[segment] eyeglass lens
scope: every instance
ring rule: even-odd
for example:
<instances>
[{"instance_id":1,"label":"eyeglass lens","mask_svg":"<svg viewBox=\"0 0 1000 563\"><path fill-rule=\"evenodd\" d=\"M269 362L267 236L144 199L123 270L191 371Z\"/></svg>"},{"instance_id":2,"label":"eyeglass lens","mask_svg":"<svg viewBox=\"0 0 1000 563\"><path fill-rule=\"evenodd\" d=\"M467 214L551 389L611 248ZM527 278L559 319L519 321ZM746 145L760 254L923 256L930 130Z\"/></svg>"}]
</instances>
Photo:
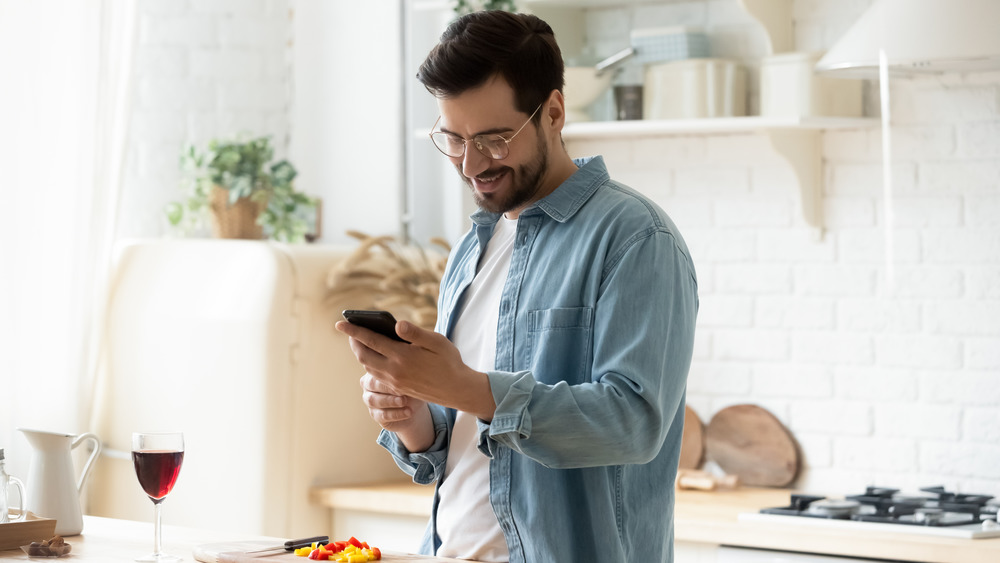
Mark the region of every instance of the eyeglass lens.
<instances>
[{"instance_id":1,"label":"eyeglass lens","mask_svg":"<svg viewBox=\"0 0 1000 563\"><path fill-rule=\"evenodd\" d=\"M481 153L494 160L501 160L507 157L509 153L509 143L522 131L538 112L544 104L543 100L524 123L509 139L497 134L491 134L479 135L470 140ZM435 131L430 134L431 139L439 151L452 158L462 157L465 153L467 142L466 140L454 134L441 131ZM434 125L435 129L441 118L440 115Z\"/></svg>"},{"instance_id":2,"label":"eyeglass lens","mask_svg":"<svg viewBox=\"0 0 1000 563\"><path fill-rule=\"evenodd\" d=\"M489 158L497 160L505 158L508 153L507 142L501 135L479 135L469 141L482 153ZM455 158L463 156L466 146L466 141L458 136L448 133L439 131L431 135L432 140L437 148L446 155Z\"/></svg>"}]
</instances>

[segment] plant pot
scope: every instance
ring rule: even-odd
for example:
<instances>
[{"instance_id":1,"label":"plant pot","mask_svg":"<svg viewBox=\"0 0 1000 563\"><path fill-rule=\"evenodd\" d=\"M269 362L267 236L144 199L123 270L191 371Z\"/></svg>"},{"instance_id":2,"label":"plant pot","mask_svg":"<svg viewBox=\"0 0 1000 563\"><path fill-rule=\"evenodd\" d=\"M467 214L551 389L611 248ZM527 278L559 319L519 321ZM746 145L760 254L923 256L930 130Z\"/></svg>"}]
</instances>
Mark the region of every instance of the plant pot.
<instances>
[{"instance_id":1,"label":"plant pot","mask_svg":"<svg viewBox=\"0 0 1000 563\"><path fill-rule=\"evenodd\" d=\"M264 238L262 227L257 223L257 219L266 206L266 202L258 202L246 197L240 198L234 203L229 203L229 191L217 186L213 186L210 197L211 227L213 235L217 238L258 240Z\"/></svg>"}]
</instances>

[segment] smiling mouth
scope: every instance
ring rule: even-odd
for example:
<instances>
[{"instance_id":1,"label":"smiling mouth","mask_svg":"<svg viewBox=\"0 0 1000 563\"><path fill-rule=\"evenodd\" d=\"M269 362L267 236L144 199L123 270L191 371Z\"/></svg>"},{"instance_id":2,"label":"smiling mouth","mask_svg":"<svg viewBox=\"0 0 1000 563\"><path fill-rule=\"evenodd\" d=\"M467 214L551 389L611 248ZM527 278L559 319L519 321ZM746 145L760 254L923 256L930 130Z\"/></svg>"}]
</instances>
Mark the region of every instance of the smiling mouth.
<instances>
[{"instance_id":1,"label":"smiling mouth","mask_svg":"<svg viewBox=\"0 0 1000 563\"><path fill-rule=\"evenodd\" d=\"M474 177L473 179L475 186L478 191L488 192L493 190L497 186L498 182L508 174L509 170L507 168L494 171L487 171Z\"/></svg>"}]
</instances>

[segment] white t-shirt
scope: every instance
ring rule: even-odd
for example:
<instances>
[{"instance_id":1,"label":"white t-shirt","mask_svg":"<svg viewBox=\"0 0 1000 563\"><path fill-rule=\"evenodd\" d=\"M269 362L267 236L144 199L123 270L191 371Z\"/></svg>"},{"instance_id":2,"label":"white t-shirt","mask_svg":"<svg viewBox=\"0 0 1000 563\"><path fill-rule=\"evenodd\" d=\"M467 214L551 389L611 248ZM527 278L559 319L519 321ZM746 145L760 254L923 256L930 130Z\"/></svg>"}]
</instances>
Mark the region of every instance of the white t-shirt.
<instances>
[{"instance_id":1,"label":"white t-shirt","mask_svg":"<svg viewBox=\"0 0 1000 563\"><path fill-rule=\"evenodd\" d=\"M493 562L508 562L509 554L503 534L489 500L490 485L489 460L478 448L478 430L475 416L459 411L453 429L444 479L439 489L440 498L437 513L437 529L442 543L438 551L438 556ZM466 364L480 372L495 369L496 336L500 298L506 281L512 254L517 221L501 217L479 262L477 274L466 291L462 308L453 331L453 340Z\"/></svg>"}]
</instances>

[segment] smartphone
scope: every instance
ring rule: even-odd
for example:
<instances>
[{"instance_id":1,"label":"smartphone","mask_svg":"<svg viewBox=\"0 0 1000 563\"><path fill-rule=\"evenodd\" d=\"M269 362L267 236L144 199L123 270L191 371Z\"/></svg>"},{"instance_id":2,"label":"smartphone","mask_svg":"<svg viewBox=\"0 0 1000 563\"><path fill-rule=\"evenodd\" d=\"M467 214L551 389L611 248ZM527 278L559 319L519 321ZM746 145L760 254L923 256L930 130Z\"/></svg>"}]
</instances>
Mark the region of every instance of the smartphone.
<instances>
[{"instance_id":1,"label":"smartphone","mask_svg":"<svg viewBox=\"0 0 1000 563\"><path fill-rule=\"evenodd\" d=\"M397 341L406 342L396 334L395 329L396 320L390 312L381 310L344 310L342 314L345 319L349 322L376 332Z\"/></svg>"}]
</instances>

